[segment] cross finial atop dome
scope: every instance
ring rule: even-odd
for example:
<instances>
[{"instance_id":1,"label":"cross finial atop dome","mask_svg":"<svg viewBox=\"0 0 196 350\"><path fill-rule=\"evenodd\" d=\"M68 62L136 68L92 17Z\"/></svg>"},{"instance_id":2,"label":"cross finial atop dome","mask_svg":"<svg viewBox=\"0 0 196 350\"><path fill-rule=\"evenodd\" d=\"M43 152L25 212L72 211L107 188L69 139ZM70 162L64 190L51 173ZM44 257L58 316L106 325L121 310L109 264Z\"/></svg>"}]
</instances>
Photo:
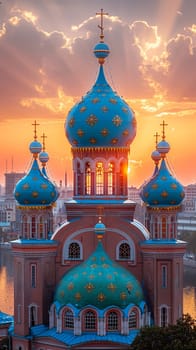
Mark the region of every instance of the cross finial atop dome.
<instances>
[{"instance_id":1,"label":"cross finial atop dome","mask_svg":"<svg viewBox=\"0 0 196 350\"><path fill-rule=\"evenodd\" d=\"M168 126L168 123L167 125L163 119L163 123L159 125L163 127L162 130L162 140L165 140L165 126Z\"/></svg>"},{"instance_id":2,"label":"cross finial atop dome","mask_svg":"<svg viewBox=\"0 0 196 350\"><path fill-rule=\"evenodd\" d=\"M43 135L41 137L43 140L43 151L45 151L45 140L47 137L44 132Z\"/></svg>"},{"instance_id":3,"label":"cross finial atop dome","mask_svg":"<svg viewBox=\"0 0 196 350\"><path fill-rule=\"evenodd\" d=\"M32 125L34 126L34 138L35 142L37 138L37 131L36 127L39 125L36 121L36 119Z\"/></svg>"},{"instance_id":4,"label":"cross finial atop dome","mask_svg":"<svg viewBox=\"0 0 196 350\"><path fill-rule=\"evenodd\" d=\"M158 137L160 136L157 131L154 135L155 139L155 143L157 147L158 141Z\"/></svg>"},{"instance_id":5,"label":"cross finial atop dome","mask_svg":"<svg viewBox=\"0 0 196 350\"><path fill-rule=\"evenodd\" d=\"M98 25L98 27L101 31L100 36L100 42L101 42L105 41L102 39L104 39L104 35L103 31L104 33L103 19L104 15L108 15L109 14L103 11L105 10L101 9L101 11L96 13L96 15L100 15L101 19L101 25Z\"/></svg>"}]
</instances>

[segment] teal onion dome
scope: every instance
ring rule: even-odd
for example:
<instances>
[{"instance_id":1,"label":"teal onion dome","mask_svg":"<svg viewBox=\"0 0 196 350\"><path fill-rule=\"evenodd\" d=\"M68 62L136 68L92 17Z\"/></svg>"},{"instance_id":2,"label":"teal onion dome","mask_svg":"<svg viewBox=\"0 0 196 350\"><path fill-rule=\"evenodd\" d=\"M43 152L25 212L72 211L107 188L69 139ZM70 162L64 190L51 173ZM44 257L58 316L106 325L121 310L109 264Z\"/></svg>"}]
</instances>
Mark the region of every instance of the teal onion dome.
<instances>
[{"instance_id":1,"label":"teal onion dome","mask_svg":"<svg viewBox=\"0 0 196 350\"><path fill-rule=\"evenodd\" d=\"M109 48L105 43L101 42L95 46L94 51L95 56L98 58L100 65L98 76L96 82L88 93L77 103L73 107L68 113L65 124L65 131L68 139L72 147L118 147L129 147L136 134L136 121L134 112L124 100L111 88L106 79L104 73L103 65L105 57L109 54Z\"/></svg>"},{"instance_id":2,"label":"teal onion dome","mask_svg":"<svg viewBox=\"0 0 196 350\"><path fill-rule=\"evenodd\" d=\"M167 153L169 152L170 148L170 146L168 142L164 140L160 141L157 145L157 151L163 156Z\"/></svg>"},{"instance_id":3,"label":"teal onion dome","mask_svg":"<svg viewBox=\"0 0 196 350\"><path fill-rule=\"evenodd\" d=\"M138 305L143 299L143 294L141 286L135 277L127 270L115 262L111 260L103 248L102 243L99 241L96 249L90 257L86 261L67 272L61 280L56 290L54 300L59 302L61 306L68 305L66 304L70 303L78 308L81 308L90 305L102 309L112 305L117 307L124 308L131 303Z\"/></svg>"},{"instance_id":4,"label":"teal onion dome","mask_svg":"<svg viewBox=\"0 0 196 350\"><path fill-rule=\"evenodd\" d=\"M94 230L95 234L96 234L98 239L102 239L104 234L105 234L105 229L106 229L105 225L101 222L101 218L99 218L99 220L97 224L95 225Z\"/></svg>"},{"instance_id":5,"label":"teal onion dome","mask_svg":"<svg viewBox=\"0 0 196 350\"><path fill-rule=\"evenodd\" d=\"M31 154L32 153L34 158L30 169L26 176L19 180L15 187L14 194L15 198L19 204L19 205L24 206L41 206L52 205L57 199L59 194L57 189L55 185L49 179L44 173L42 173L39 167L37 159L37 155L41 150L42 146L39 149L38 144L42 145L38 141L33 141L30 145Z\"/></svg>"},{"instance_id":6,"label":"teal onion dome","mask_svg":"<svg viewBox=\"0 0 196 350\"><path fill-rule=\"evenodd\" d=\"M42 165L46 165L47 161L48 163L49 157L49 156L47 152L43 151L39 154L39 159L42 164Z\"/></svg>"},{"instance_id":7,"label":"teal onion dome","mask_svg":"<svg viewBox=\"0 0 196 350\"><path fill-rule=\"evenodd\" d=\"M42 148L42 147L41 143L36 140L35 140L31 142L29 147L30 151L33 155L36 155L40 153Z\"/></svg>"},{"instance_id":8,"label":"teal onion dome","mask_svg":"<svg viewBox=\"0 0 196 350\"><path fill-rule=\"evenodd\" d=\"M147 205L154 206L162 207L169 206L179 206L184 197L184 192L183 187L171 174L168 169L165 159L162 159L160 167L155 173L148 183L144 185L140 194L142 199Z\"/></svg>"}]
</instances>

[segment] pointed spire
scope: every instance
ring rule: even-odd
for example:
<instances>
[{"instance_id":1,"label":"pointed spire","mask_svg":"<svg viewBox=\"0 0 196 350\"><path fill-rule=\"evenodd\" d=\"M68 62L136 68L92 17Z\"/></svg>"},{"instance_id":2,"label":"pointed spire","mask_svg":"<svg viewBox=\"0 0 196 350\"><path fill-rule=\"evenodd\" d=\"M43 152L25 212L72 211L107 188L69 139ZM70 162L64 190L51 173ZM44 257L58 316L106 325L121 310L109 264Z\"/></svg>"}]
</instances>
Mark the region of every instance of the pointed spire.
<instances>
[{"instance_id":1,"label":"pointed spire","mask_svg":"<svg viewBox=\"0 0 196 350\"><path fill-rule=\"evenodd\" d=\"M31 143L29 147L30 151L33 155L34 159L37 159L38 155L41 151L42 147L41 143L37 141L37 126L39 125L36 121L35 119L35 122L31 125L34 126L34 141L32 142Z\"/></svg>"},{"instance_id":2,"label":"pointed spire","mask_svg":"<svg viewBox=\"0 0 196 350\"><path fill-rule=\"evenodd\" d=\"M101 31L100 36L100 42L104 42L104 32L103 19L105 15L107 15L109 14L103 11L105 10L101 9L101 11L96 13L96 15L99 15L101 20L101 25L98 25L98 27Z\"/></svg>"}]
</instances>

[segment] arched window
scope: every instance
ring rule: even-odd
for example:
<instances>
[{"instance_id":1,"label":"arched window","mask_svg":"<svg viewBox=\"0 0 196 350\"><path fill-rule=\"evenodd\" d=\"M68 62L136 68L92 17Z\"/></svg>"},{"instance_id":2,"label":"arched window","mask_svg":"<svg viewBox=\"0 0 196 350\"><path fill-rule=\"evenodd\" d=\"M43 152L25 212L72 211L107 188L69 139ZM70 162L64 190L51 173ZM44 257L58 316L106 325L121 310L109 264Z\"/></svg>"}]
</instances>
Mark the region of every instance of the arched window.
<instances>
[{"instance_id":1,"label":"arched window","mask_svg":"<svg viewBox=\"0 0 196 350\"><path fill-rule=\"evenodd\" d=\"M120 187L120 195L125 195L126 193L127 187L126 189L127 185L127 166L126 164L122 162L120 165L119 183Z\"/></svg>"},{"instance_id":2,"label":"arched window","mask_svg":"<svg viewBox=\"0 0 196 350\"><path fill-rule=\"evenodd\" d=\"M74 319L73 312L70 310L66 310L64 314L64 328L69 329L73 329L74 327Z\"/></svg>"},{"instance_id":3,"label":"arched window","mask_svg":"<svg viewBox=\"0 0 196 350\"><path fill-rule=\"evenodd\" d=\"M124 242L125 243L121 243L119 247L119 259L124 260L129 260L130 258L130 250L131 252L129 244Z\"/></svg>"},{"instance_id":4,"label":"arched window","mask_svg":"<svg viewBox=\"0 0 196 350\"><path fill-rule=\"evenodd\" d=\"M114 178L115 174L114 169L114 163L112 162L110 162L108 166L108 195L113 195L115 192L115 183Z\"/></svg>"},{"instance_id":5,"label":"arched window","mask_svg":"<svg viewBox=\"0 0 196 350\"><path fill-rule=\"evenodd\" d=\"M107 318L107 330L110 331L114 331L118 330L118 313L114 311L112 311L108 313Z\"/></svg>"},{"instance_id":6,"label":"arched window","mask_svg":"<svg viewBox=\"0 0 196 350\"><path fill-rule=\"evenodd\" d=\"M85 165L85 194L90 195L91 193L91 171L90 164L88 161Z\"/></svg>"},{"instance_id":7,"label":"arched window","mask_svg":"<svg viewBox=\"0 0 196 350\"><path fill-rule=\"evenodd\" d=\"M96 316L95 312L94 312L90 310L86 312L84 318L84 325L86 330L96 330Z\"/></svg>"},{"instance_id":8,"label":"arched window","mask_svg":"<svg viewBox=\"0 0 196 350\"><path fill-rule=\"evenodd\" d=\"M76 259L80 259L80 247L79 243L75 242L73 242L69 245L68 252L68 258L71 259L75 260Z\"/></svg>"},{"instance_id":9,"label":"arched window","mask_svg":"<svg viewBox=\"0 0 196 350\"><path fill-rule=\"evenodd\" d=\"M168 311L167 307L163 306L165 307L161 307L161 313L160 317L161 315L160 326L162 327L166 327L168 324Z\"/></svg>"},{"instance_id":10,"label":"arched window","mask_svg":"<svg viewBox=\"0 0 196 350\"><path fill-rule=\"evenodd\" d=\"M23 224L23 237L27 238L28 232L28 225L27 216L25 216L27 215L23 216L22 220Z\"/></svg>"},{"instance_id":11,"label":"arched window","mask_svg":"<svg viewBox=\"0 0 196 350\"><path fill-rule=\"evenodd\" d=\"M35 326L37 323L37 307L35 306L30 306L29 309L29 327Z\"/></svg>"},{"instance_id":12,"label":"arched window","mask_svg":"<svg viewBox=\"0 0 196 350\"><path fill-rule=\"evenodd\" d=\"M104 193L104 170L103 163L101 162L97 162L96 167L96 194L99 195L103 195Z\"/></svg>"},{"instance_id":13,"label":"arched window","mask_svg":"<svg viewBox=\"0 0 196 350\"><path fill-rule=\"evenodd\" d=\"M134 310L129 314L129 329L136 328L137 328L137 312L138 311Z\"/></svg>"}]
</instances>

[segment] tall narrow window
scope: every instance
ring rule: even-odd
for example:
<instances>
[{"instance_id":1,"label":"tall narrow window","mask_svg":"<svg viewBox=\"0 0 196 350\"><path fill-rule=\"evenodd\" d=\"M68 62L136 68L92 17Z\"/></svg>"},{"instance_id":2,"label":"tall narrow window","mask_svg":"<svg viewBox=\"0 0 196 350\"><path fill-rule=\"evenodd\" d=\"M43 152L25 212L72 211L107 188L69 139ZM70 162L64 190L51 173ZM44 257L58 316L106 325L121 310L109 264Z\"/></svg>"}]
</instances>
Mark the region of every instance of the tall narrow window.
<instances>
[{"instance_id":1,"label":"tall narrow window","mask_svg":"<svg viewBox=\"0 0 196 350\"><path fill-rule=\"evenodd\" d=\"M158 237L158 219L156 216L154 219L154 238L157 239Z\"/></svg>"},{"instance_id":2,"label":"tall narrow window","mask_svg":"<svg viewBox=\"0 0 196 350\"><path fill-rule=\"evenodd\" d=\"M43 222L43 217L41 216L39 220L39 230L40 238L43 238L44 229Z\"/></svg>"},{"instance_id":3,"label":"tall narrow window","mask_svg":"<svg viewBox=\"0 0 196 350\"><path fill-rule=\"evenodd\" d=\"M129 260L130 258L130 247L128 243L122 243L119 247L119 259L124 260Z\"/></svg>"},{"instance_id":4,"label":"tall narrow window","mask_svg":"<svg viewBox=\"0 0 196 350\"><path fill-rule=\"evenodd\" d=\"M114 178L114 163L110 162L108 168L108 195L113 195L115 191Z\"/></svg>"},{"instance_id":5,"label":"tall narrow window","mask_svg":"<svg viewBox=\"0 0 196 350\"><path fill-rule=\"evenodd\" d=\"M36 219L33 215L31 222L31 237L34 238L36 237Z\"/></svg>"},{"instance_id":6,"label":"tall narrow window","mask_svg":"<svg viewBox=\"0 0 196 350\"><path fill-rule=\"evenodd\" d=\"M166 239L167 238L166 235L167 234L166 229L166 217L162 217L162 239Z\"/></svg>"},{"instance_id":7,"label":"tall narrow window","mask_svg":"<svg viewBox=\"0 0 196 350\"><path fill-rule=\"evenodd\" d=\"M88 330L95 330L96 328L96 314L92 311L87 311L85 315L85 329Z\"/></svg>"},{"instance_id":8,"label":"tall narrow window","mask_svg":"<svg viewBox=\"0 0 196 350\"><path fill-rule=\"evenodd\" d=\"M166 327L168 324L168 311L166 307L162 307L161 310L161 327Z\"/></svg>"},{"instance_id":9,"label":"tall narrow window","mask_svg":"<svg viewBox=\"0 0 196 350\"><path fill-rule=\"evenodd\" d=\"M129 329L136 328L137 328L137 313L134 309L134 311L130 311L132 312L129 314Z\"/></svg>"},{"instance_id":10,"label":"tall narrow window","mask_svg":"<svg viewBox=\"0 0 196 350\"><path fill-rule=\"evenodd\" d=\"M85 166L85 194L90 195L91 193L91 171L90 164L88 161Z\"/></svg>"},{"instance_id":11,"label":"tall narrow window","mask_svg":"<svg viewBox=\"0 0 196 350\"><path fill-rule=\"evenodd\" d=\"M27 216L23 216L23 220L22 218L23 222L23 237L27 238L28 231Z\"/></svg>"},{"instance_id":12,"label":"tall narrow window","mask_svg":"<svg viewBox=\"0 0 196 350\"><path fill-rule=\"evenodd\" d=\"M64 315L64 327L68 329L73 329L74 327L74 321L73 312L70 310L66 310L65 314Z\"/></svg>"},{"instance_id":13,"label":"tall narrow window","mask_svg":"<svg viewBox=\"0 0 196 350\"><path fill-rule=\"evenodd\" d=\"M104 169L103 164L102 162L98 162L96 165L96 194L99 195L103 195L104 193Z\"/></svg>"},{"instance_id":14,"label":"tall narrow window","mask_svg":"<svg viewBox=\"0 0 196 350\"><path fill-rule=\"evenodd\" d=\"M81 195L82 193L81 175L80 164L81 163L77 162L77 195Z\"/></svg>"},{"instance_id":15,"label":"tall narrow window","mask_svg":"<svg viewBox=\"0 0 196 350\"><path fill-rule=\"evenodd\" d=\"M31 264L31 286L32 288L36 288L36 264Z\"/></svg>"},{"instance_id":16,"label":"tall narrow window","mask_svg":"<svg viewBox=\"0 0 196 350\"><path fill-rule=\"evenodd\" d=\"M126 194L127 176L127 168L126 164L122 163L120 165L119 183L120 187L120 195L124 195Z\"/></svg>"},{"instance_id":17,"label":"tall narrow window","mask_svg":"<svg viewBox=\"0 0 196 350\"><path fill-rule=\"evenodd\" d=\"M114 311L110 312L109 313L107 319L107 327L108 331L114 331L118 330L118 314Z\"/></svg>"},{"instance_id":18,"label":"tall narrow window","mask_svg":"<svg viewBox=\"0 0 196 350\"><path fill-rule=\"evenodd\" d=\"M161 269L162 271L161 270L162 280L162 288L167 288L167 266L166 265L162 265Z\"/></svg>"},{"instance_id":19,"label":"tall narrow window","mask_svg":"<svg viewBox=\"0 0 196 350\"><path fill-rule=\"evenodd\" d=\"M69 259L80 259L80 246L77 242L73 242L69 245L69 249L68 254Z\"/></svg>"}]
</instances>

